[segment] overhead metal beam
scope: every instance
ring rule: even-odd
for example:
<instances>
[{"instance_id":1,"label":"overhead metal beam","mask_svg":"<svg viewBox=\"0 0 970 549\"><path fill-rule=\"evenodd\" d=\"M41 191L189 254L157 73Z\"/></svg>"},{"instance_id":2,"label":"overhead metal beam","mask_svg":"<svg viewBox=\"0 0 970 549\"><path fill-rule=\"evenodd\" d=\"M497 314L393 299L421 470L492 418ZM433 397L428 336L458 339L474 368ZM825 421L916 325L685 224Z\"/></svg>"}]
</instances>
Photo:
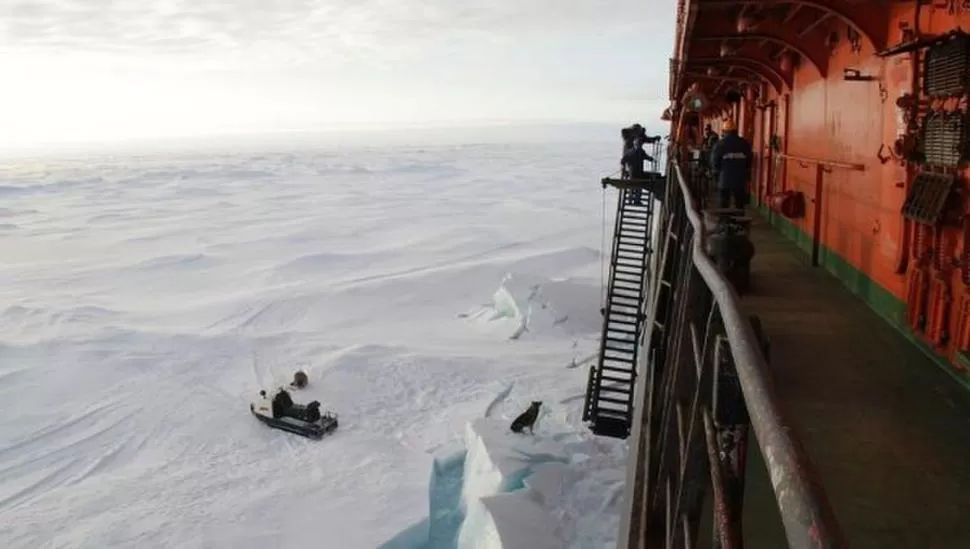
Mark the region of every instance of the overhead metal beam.
<instances>
[{"instance_id":1,"label":"overhead metal beam","mask_svg":"<svg viewBox=\"0 0 970 549\"><path fill-rule=\"evenodd\" d=\"M768 32L755 33L739 35L738 34L712 35L710 36L704 35L693 38L694 42L720 42L726 40L739 40L752 41L759 40L779 44L797 53L814 66L821 76L827 76L828 64L829 58L821 53L817 48L812 48L811 53L807 48L807 44L798 44L796 40Z\"/></svg>"},{"instance_id":2,"label":"overhead metal beam","mask_svg":"<svg viewBox=\"0 0 970 549\"><path fill-rule=\"evenodd\" d=\"M748 71L755 72L764 77L779 94L783 93L785 88L791 88L792 84L790 77L786 77L765 60L766 56L760 58L753 55L740 55L722 57L714 56L690 58L687 62L687 66L737 66Z\"/></svg>"},{"instance_id":3,"label":"overhead metal beam","mask_svg":"<svg viewBox=\"0 0 970 549\"><path fill-rule=\"evenodd\" d=\"M751 5L770 6L782 4L791 4L795 6L812 8L833 15L851 27L873 45L874 49L878 51L886 48L889 34L889 19L888 10L883 7L860 3L850 3L845 0L698 0L697 5L700 10L721 10L743 5ZM785 21L794 17L794 13L790 12Z\"/></svg>"}]
</instances>

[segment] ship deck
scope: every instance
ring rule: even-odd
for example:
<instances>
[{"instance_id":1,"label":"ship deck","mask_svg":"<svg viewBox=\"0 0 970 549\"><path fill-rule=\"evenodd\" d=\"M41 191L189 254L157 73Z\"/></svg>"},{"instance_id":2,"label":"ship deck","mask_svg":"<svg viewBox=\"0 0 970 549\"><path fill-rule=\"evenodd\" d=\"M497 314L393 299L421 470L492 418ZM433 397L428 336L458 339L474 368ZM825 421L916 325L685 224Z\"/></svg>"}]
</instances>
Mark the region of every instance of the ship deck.
<instances>
[{"instance_id":1,"label":"ship deck","mask_svg":"<svg viewBox=\"0 0 970 549\"><path fill-rule=\"evenodd\" d=\"M752 292L741 300L747 311L760 315L771 341L770 366L782 405L795 424L808 454L828 495L851 548L955 549L970 546L970 392L821 268L810 267L809 258L756 214L750 234L758 252L752 262ZM744 524L746 547L786 547L780 518L762 459L755 454L749 457ZM757 444L751 443L750 452L758 452Z\"/></svg>"}]
</instances>

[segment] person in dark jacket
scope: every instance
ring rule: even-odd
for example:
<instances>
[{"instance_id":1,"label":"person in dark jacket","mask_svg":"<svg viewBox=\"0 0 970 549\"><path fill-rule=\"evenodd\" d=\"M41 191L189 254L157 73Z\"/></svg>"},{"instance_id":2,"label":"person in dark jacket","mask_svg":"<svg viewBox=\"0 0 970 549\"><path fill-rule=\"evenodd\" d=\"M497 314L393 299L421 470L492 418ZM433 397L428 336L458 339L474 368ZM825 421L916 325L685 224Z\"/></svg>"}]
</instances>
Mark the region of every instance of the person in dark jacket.
<instances>
[{"instance_id":1,"label":"person in dark jacket","mask_svg":"<svg viewBox=\"0 0 970 549\"><path fill-rule=\"evenodd\" d=\"M642 149L642 143L639 138L639 125L635 125L620 131L624 141L623 152L621 163L623 167L625 178L634 179L642 179L644 176L643 162L645 153ZM642 205L642 193L640 189L630 189L626 200L628 204Z\"/></svg>"},{"instance_id":2,"label":"person in dark jacket","mask_svg":"<svg viewBox=\"0 0 970 549\"><path fill-rule=\"evenodd\" d=\"M723 138L715 145L711 155L711 166L717 177L718 205L721 208L728 208L733 198L734 208L743 209L746 205L747 193L746 188L752 163L752 146L744 139L738 135L737 128L733 120L726 120L722 128Z\"/></svg>"},{"instance_id":3,"label":"person in dark jacket","mask_svg":"<svg viewBox=\"0 0 970 549\"><path fill-rule=\"evenodd\" d=\"M621 156L621 165L622 173L621 177L624 179L630 178L630 166L627 160L627 155L628 151L632 151L634 146L634 137L632 128L621 128L621 137L623 141L623 146Z\"/></svg>"},{"instance_id":4,"label":"person in dark jacket","mask_svg":"<svg viewBox=\"0 0 970 549\"><path fill-rule=\"evenodd\" d=\"M703 138L703 148L709 150L713 148L719 140L717 134L713 130L711 125L709 124L705 125L705 130Z\"/></svg>"}]
</instances>

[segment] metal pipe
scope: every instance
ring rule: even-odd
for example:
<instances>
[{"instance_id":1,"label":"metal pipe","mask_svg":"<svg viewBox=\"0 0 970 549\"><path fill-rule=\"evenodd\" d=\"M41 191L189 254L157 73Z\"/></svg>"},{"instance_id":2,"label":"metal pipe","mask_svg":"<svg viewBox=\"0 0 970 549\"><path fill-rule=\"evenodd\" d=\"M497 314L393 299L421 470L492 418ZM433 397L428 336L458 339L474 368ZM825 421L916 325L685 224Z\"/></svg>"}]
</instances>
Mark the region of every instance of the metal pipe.
<instances>
[{"instance_id":1,"label":"metal pipe","mask_svg":"<svg viewBox=\"0 0 970 549\"><path fill-rule=\"evenodd\" d=\"M748 77L733 77L728 75L720 76L696 72L691 71L684 74L693 78L706 79L716 81L727 82L748 83L752 81L752 79ZM761 78L759 75L759 81Z\"/></svg>"},{"instance_id":2,"label":"metal pipe","mask_svg":"<svg viewBox=\"0 0 970 549\"><path fill-rule=\"evenodd\" d=\"M738 549L742 546L740 533L736 527L736 519L735 514L742 510L730 507L725 489L725 477L718 451L715 426L708 410L705 408L702 412L702 417L710 475L713 501L712 505L715 525L715 538L720 544L720 549Z\"/></svg>"},{"instance_id":3,"label":"metal pipe","mask_svg":"<svg viewBox=\"0 0 970 549\"><path fill-rule=\"evenodd\" d=\"M855 171L864 171L866 167L864 164L825 160L786 154L778 154L782 158L797 161L803 163L812 163L816 165L816 177L813 201L814 205L812 243L811 263L813 267L819 265L819 259L821 240L821 227L824 174L832 171L832 168L842 168Z\"/></svg>"},{"instance_id":4,"label":"metal pipe","mask_svg":"<svg viewBox=\"0 0 970 549\"><path fill-rule=\"evenodd\" d=\"M842 168L857 171L865 171L866 167L865 164L859 163L849 163L840 161L820 159L784 153L779 153L778 156L787 159L807 163L824 165L829 167Z\"/></svg>"},{"instance_id":5,"label":"metal pipe","mask_svg":"<svg viewBox=\"0 0 970 549\"><path fill-rule=\"evenodd\" d=\"M812 233L813 242L812 245L811 263L814 268L819 265L819 255L821 235L821 229L823 190L824 175L825 171L823 164L820 163L816 165L816 178L814 194L813 235Z\"/></svg>"}]
</instances>

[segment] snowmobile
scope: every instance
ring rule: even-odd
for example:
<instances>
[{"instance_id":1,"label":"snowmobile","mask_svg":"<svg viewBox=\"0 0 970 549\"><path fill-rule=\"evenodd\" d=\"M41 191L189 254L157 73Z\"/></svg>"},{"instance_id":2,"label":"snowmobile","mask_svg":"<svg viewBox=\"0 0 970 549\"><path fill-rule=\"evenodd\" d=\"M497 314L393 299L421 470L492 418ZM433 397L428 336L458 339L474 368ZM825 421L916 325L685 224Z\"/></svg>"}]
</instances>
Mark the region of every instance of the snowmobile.
<instances>
[{"instance_id":1,"label":"snowmobile","mask_svg":"<svg viewBox=\"0 0 970 549\"><path fill-rule=\"evenodd\" d=\"M284 430L310 438L319 439L335 430L338 426L338 419L335 413L328 411L321 413L319 401L313 401L305 405L297 404L293 402L289 394L284 388L280 387L272 396L268 396L265 390L260 390L260 398L250 405L252 414L262 422L272 427Z\"/></svg>"}]
</instances>

